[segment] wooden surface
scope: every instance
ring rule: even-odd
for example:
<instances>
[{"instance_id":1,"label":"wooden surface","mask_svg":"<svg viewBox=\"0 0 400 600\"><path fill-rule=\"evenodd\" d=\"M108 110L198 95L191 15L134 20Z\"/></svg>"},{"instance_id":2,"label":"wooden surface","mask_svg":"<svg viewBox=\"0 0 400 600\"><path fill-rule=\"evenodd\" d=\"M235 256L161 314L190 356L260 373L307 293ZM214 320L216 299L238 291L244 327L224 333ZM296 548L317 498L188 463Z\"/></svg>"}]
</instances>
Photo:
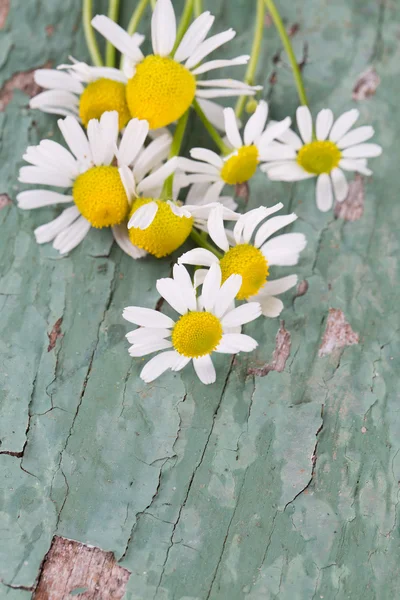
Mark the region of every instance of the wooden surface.
<instances>
[{"instance_id":1,"label":"wooden surface","mask_svg":"<svg viewBox=\"0 0 400 600\"><path fill-rule=\"evenodd\" d=\"M271 184L261 175L251 183L250 207L280 201L300 215L294 229L309 236L298 270L301 287L285 295L284 330L278 320L266 320L247 330L261 342L256 354L217 362L218 382L212 387L201 386L190 367L181 374L168 374L147 387L137 378L143 362L129 358L121 309L132 304L157 305L155 278L169 274L171 259L133 261L113 246L110 233L92 231L81 247L62 259L49 246L37 247L32 229L57 214L57 209L19 212L13 202L20 187L16 179L25 146L50 136L59 140L55 118L27 110L28 95L35 92L30 72L41 65L64 63L69 55L86 58L80 19L80 0L0 0L0 134L0 353L1 357L0 480L0 598L22 600L30 598L55 534L113 553L119 565L131 573L124 597L130 600L391 599L398 597L400 560L398 510L400 473L399 344L399 185L400 10L394 0L306 0L300 3L279 2L292 32L296 52L306 60L303 70L313 112L329 105L337 114L357 105L363 124L373 123L385 153L371 165L376 174L368 181L357 180L344 207L326 215L315 211L313 182ZM297 103L291 75L274 29L268 21L259 72L274 119L293 114ZM217 16L217 31L232 25L240 32L224 55L229 56L250 51L253 17L249 0L204 2ZM190 146L209 141L191 129ZM134 3L124 0L125 24ZM277 276L288 274L288 269L274 270ZM94 1L99 13L106 4Z\"/></svg>"}]
</instances>

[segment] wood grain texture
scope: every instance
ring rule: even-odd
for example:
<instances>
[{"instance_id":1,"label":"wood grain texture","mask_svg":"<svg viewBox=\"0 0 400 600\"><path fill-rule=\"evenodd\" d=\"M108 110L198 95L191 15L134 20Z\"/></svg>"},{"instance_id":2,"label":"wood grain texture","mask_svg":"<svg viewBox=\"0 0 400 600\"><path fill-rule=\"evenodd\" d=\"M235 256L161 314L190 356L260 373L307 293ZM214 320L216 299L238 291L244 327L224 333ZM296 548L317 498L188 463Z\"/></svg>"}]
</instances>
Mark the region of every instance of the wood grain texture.
<instances>
[{"instance_id":1,"label":"wood grain texture","mask_svg":"<svg viewBox=\"0 0 400 600\"><path fill-rule=\"evenodd\" d=\"M30 599L42 563L56 534L113 553L119 565L131 572L124 597L129 600L319 600L387 600L398 597L400 561L398 515L400 468L400 419L397 375L400 369L398 296L400 204L398 200L398 161L395 156L400 127L397 108L400 91L399 3L373 0L307 0L301 3L279 2L299 58L306 56L303 72L313 112L328 105L337 115L355 105L361 112L360 124L373 124L385 154L373 162L374 177L364 180L363 211L355 221L316 211L312 180L294 184L272 183L260 174L251 183L248 207L282 201L286 211L300 215L292 230L305 232L309 241L297 270L303 288L285 293L283 319L292 344L283 371L270 371L264 378L248 374L249 369L272 363L280 321L267 319L245 329L260 342L255 354L216 361L218 380L213 387L203 387L189 368L146 385L137 377L144 362L129 358L125 336L128 328L120 313L127 304L158 305L155 278L168 275L174 258L158 261L148 258L135 262L114 247L108 231L92 231L79 249L62 259L48 246L37 247L32 230L58 213L53 207L24 213L6 202L0 211L0 482L0 598ZM56 66L70 56L87 59L80 22L80 0L12 0L0 37L0 90L17 76L49 62ZM47 137L59 141L56 118L27 110L28 94L17 87L0 115L0 192L15 201L18 170L25 147ZM294 114L297 103L292 77L273 26L267 19L265 41L258 71L275 120ZM254 13L248 0L203 2L217 17L214 32L233 26L239 34L219 56L230 57L250 51ZM338 309L359 339L359 343L318 356L331 307ZM353 101L353 88L371 66L381 79L374 94ZM211 144L192 116L189 145ZM123 17L126 24L133 4L123 1ZM106 1L94 1L98 12L107 10ZM292 271L282 268L270 274L275 278Z\"/></svg>"},{"instance_id":2,"label":"wood grain texture","mask_svg":"<svg viewBox=\"0 0 400 600\"><path fill-rule=\"evenodd\" d=\"M67 600L74 596L79 597L80 600L121 600L125 594L126 585L130 575L129 571L117 565L112 552L106 552L94 547L90 547L75 541L55 536L50 549L43 563L39 580L32 600Z\"/></svg>"}]
</instances>

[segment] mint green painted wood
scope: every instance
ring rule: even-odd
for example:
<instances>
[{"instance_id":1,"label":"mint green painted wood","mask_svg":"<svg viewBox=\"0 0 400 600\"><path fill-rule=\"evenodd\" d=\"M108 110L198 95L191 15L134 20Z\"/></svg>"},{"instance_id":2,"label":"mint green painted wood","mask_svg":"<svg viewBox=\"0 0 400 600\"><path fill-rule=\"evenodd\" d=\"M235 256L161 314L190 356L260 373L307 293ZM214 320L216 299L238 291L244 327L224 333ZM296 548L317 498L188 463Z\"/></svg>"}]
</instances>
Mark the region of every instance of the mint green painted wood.
<instances>
[{"instance_id":1,"label":"mint green painted wood","mask_svg":"<svg viewBox=\"0 0 400 600\"><path fill-rule=\"evenodd\" d=\"M52 208L22 213L13 204L0 210L0 326L1 330L0 507L0 598L30 598L30 592L7 586L32 586L55 533L109 550L132 572L125 597L131 600L233 600L390 599L398 596L399 568L398 493L400 474L400 423L396 377L399 367L398 268L398 162L395 154L400 125L396 110L399 94L399 11L394 2L309 0L301 5L280 2L288 23L299 22L300 30L292 40L300 57L306 41L310 54L304 73L312 110L330 106L337 114L355 105L350 93L360 73L373 64L382 80L375 96L357 103L363 123L373 123L386 153L374 162L375 176L367 182L364 217L351 223L315 211L313 182L274 185L261 176L252 183L250 205L280 201L300 215L293 230L305 232L309 241L297 272L310 283L307 294L296 299L293 291L285 295L284 325L291 335L291 353L283 373L272 372L263 378L247 376L247 369L271 361L279 322L270 319L247 329L261 342L255 355L217 360L218 382L212 387L201 387L190 368L179 375L168 374L147 387L137 378L143 361L129 359L125 337L128 327L120 315L125 304L156 305L155 278L168 275L172 259L132 261L113 246L109 232L91 232L80 248L61 260L50 247L37 247L32 230L58 212ZM66 61L69 54L86 58L77 0L29 2L14 0L1 36L1 87L17 72ZM13 199L21 186L15 181L25 146L47 136L59 139L55 118L28 111L25 93L17 90L1 117L0 188ZM259 72L274 119L293 114L297 101L284 54L277 66L272 59L281 46L272 26L267 28ZM233 25L239 32L225 56L247 52L251 46L253 16L249 0L225 1L204 4L217 14L217 30ZM320 359L318 352L330 307L341 309L361 341ZM62 316L62 335L49 353L47 335ZM209 141L203 132L195 131L189 144ZM134 3L125 1L123 8L125 23ZM271 86L268 80L275 69L278 81ZM289 269L275 270L274 275L289 274ZM311 460L318 439L316 464ZM56 27L50 38L45 28Z\"/></svg>"}]
</instances>

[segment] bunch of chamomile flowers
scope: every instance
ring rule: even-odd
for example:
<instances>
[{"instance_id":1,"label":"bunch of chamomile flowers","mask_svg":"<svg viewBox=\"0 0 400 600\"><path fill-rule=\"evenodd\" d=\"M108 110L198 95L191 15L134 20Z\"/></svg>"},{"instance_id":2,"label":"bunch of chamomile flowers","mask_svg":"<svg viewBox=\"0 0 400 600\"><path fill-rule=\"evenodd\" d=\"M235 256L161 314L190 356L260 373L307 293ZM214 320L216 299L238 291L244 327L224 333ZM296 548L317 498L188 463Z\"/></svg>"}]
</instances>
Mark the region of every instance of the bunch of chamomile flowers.
<instances>
[{"instance_id":1,"label":"bunch of chamomile flowers","mask_svg":"<svg viewBox=\"0 0 400 600\"><path fill-rule=\"evenodd\" d=\"M381 147L368 141L375 134L371 126L354 127L359 111L352 109L335 119L331 109L320 110L313 122L297 65L292 62L301 103L296 112L296 132L289 117L277 122L269 119L268 103L262 99L262 86L253 85L264 19L257 16L252 54L225 59L215 58L215 52L235 37L235 30L211 32L215 18L209 11L194 13L194 0L187 0L178 25L171 0L156 0L151 17L151 53L143 54L144 36L135 31L146 3L142 1L134 13L127 32L110 18L100 14L84 25L93 66L72 58L55 69L41 69L35 72L35 81L43 90L30 101L31 108L62 116L58 121L63 143L46 140L27 148L23 158L26 163L20 170L19 181L36 187L18 193L17 204L23 211L51 205L64 205L55 219L38 227L34 233L38 244L51 243L62 256L78 246L91 229L110 228L118 246L136 261L150 255L160 259L178 250L190 237L194 247L179 257L170 277L157 280L155 288L176 314L176 319L151 308L128 306L122 315L137 327L127 335L131 357L154 355L143 367L140 378L150 383L167 370L180 371L192 361L197 376L206 385L217 380L212 353L232 354L254 351L258 341L242 332L243 326L260 317L276 318L284 308L280 296L297 284L297 274L290 272L278 279L273 277L274 266L295 267L307 242L302 233L280 231L296 221L296 214L280 214L284 205L261 206L240 215L231 187L248 183L259 170L273 181L296 181L316 177L316 208L325 212L348 196L347 171L371 175L367 159L380 155ZM187 130L189 112L194 111L215 145L215 150L195 146L184 156L180 155L184 137L190 142ZM228 78L213 78L212 71L248 64L245 81ZM274 7L272 14L281 37L286 36L273 0L256 0L267 9ZM107 40L107 59L104 65L96 41L94 29ZM246 101L252 112L243 127L240 118ZM225 98L237 97L236 111L223 105ZM119 67L115 66L116 50L122 55Z\"/></svg>"}]
</instances>

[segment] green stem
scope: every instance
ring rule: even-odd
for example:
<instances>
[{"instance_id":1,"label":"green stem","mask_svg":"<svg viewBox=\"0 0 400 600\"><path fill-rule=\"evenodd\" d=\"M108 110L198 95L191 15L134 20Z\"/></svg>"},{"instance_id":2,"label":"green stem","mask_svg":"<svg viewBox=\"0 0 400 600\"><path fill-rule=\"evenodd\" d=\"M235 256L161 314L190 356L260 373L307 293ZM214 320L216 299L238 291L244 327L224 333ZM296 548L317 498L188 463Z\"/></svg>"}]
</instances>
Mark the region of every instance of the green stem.
<instances>
[{"instance_id":1,"label":"green stem","mask_svg":"<svg viewBox=\"0 0 400 600\"><path fill-rule=\"evenodd\" d=\"M299 66L296 59L290 40L280 15L273 0L264 0L266 6L275 25L290 62L299 98L302 105L308 105L307 98Z\"/></svg>"},{"instance_id":2,"label":"green stem","mask_svg":"<svg viewBox=\"0 0 400 600\"><path fill-rule=\"evenodd\" d=\"M202 4L202 0L194 0L194 13L196 18L202 14L203 10Z\"/></svg>"},{"instance_id":3,"label":"green stem","mask_svg":"<svg viewBox=\"0 0 400 600\"><path fill-rule=\"evenodd\" d=\"M179 155L187 124L190 109L188 109L180 118L176 127L173 138L169 155L169 159ZM172 173L164 182L163 190L161 196L167 199L173 199L173 185L174 177L175 173Z\"/></svg>"},{"instance_id":4,"label":"green stem","mask_svg":"<svg viewBox=\"0 0 400 600\"><path fill-rule=\"evenodd\" d=\"M193 99L193 107L209 134L216 144L220 150L224 155L230 154L232 151L225 143L217 131L209 121L204 113L201 108L196 99Z\"/></svg>"},{"instance_id":5,"label":"green stem","mask_svg":"<svg viewBox=\"0 0 400 600\"><path fill-rule=\"evenodd\" d=\"M116 48L111 43L107 41L106 46L106 65L110 67L115 67L116 55ZM119 5L120 0L109 0L109 4L108 17L113 21L118 23Z\"/></svg>"},{"instance_id":6,"label":"green stem","mask_svg":"<svg viewBox=\"0 0 400 600\"><path fill-rule=\"evenodd\" d=\"M195 241L197 245L208 250L214 254L218 259L222 259L223 257L223 253L219 252L213 245L206 241L199 231L194 228L192 228L192 230L190 234L190 237Z\"/></svg>"},{"instance_id":7,"label":"green stem","mask_svg":"<svg viewBox=\"0 0 400 600\"><path fill-rule=\"evenodd\" d=\"M137 5L132 15L127 29L127 33L131 36L135 33L140 21L149 2L149 0L140 0Z\"/></svg>"},{"instance_id":8,"label":"green stem","mask_svg":"<svg viewBox=\"0 0 400 600\"><path fill-rule=\"evenodd\" d=\"M83 0L83 8L82 13L83 25L86 42L90 55L92 61L95 66L103 66L103 61L99 49L91 23L92 17L92 0Z\"/></svg>"},{"instance_id":9,"label":"green stem","mask_svg":"<svg viewBox=\"0 0 400 600\"><path fill-rule=\"evenodd\" d=\"M188 28L192 17L194 0L186 0L185 5L178 28L176 38L175 44L172 52L172 56L173 56L182 39Z\"/></svg>"},{"instance_id":10,"label":"green stem","mask_svg":"<svg viewBox=\"0 0 400 600\"><path fill-rule=\"evenodd\" d=\"M264 30L264 21L265 15L264 0L257 0L257 10L254 34L250 60L248 64L244 80L249 85L254 85L255 74L260 54ZM247 99L245 96L241 96L237 102L235 112L237 117L240 118L244 108Z\"/></svg>"}]
</instances>

